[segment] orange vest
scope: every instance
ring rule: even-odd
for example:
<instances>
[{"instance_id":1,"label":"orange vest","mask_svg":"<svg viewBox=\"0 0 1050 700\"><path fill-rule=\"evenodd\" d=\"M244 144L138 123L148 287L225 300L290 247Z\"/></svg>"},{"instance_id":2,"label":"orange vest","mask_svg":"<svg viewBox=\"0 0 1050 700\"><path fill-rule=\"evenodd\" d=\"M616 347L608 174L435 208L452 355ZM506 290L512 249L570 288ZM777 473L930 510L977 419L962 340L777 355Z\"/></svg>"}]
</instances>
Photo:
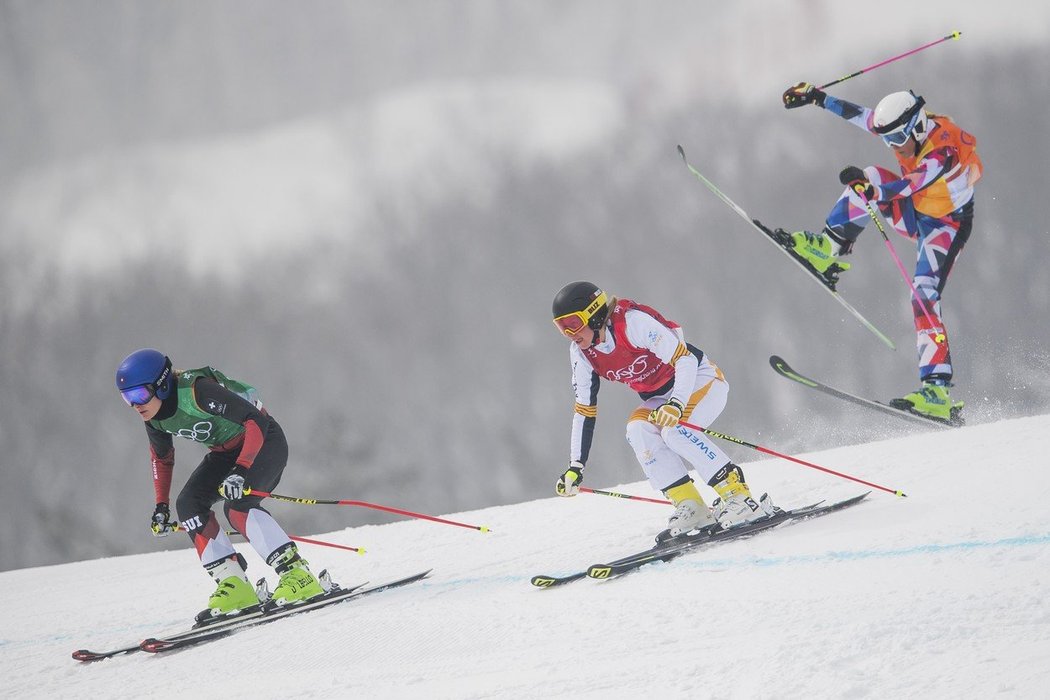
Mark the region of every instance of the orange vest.
<instances>
[{"instance_id":1,"label":"orange vest","mask_svg":"<svg viewBox=\"0 0 1050 700\"><path fill-rule=\"evenodd\" d=\"M959 127L948 117L930 114L929 119L933 126L928 137L914 157L906 157L896 153L903 176L912 172L926 155L935 150L947 147L955 150L957 159L940 178L911 197L916 211L937 218L943 217L967 203L973 197L973 186L983 174L981 161L976 151L976 138Z\"/></svg>"}]
</instances>

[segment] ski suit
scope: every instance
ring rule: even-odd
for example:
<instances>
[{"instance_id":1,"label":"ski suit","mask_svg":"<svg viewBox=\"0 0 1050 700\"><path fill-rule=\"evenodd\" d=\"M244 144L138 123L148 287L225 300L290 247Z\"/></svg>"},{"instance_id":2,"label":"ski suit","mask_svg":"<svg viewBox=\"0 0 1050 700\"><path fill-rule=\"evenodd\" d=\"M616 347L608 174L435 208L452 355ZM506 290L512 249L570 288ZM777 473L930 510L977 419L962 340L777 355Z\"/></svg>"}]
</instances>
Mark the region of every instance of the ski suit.
<instances>
[{"instance_id":1,"label":"ski suit","mask_svg":"<svg viewBox=\"0 0 1050 700\"><path fill-rule=\"evenodd\" d=\"M900 168L900 176L882 167L868 166L863 171L875 189L875 200L880 211L898 233L916 241L917 254L913 283L924 303L929 319L917 299L912 298L920 380L949 380L953 374L947 332L941 319L940 301L949 273L972 231L974 185L982 175L982 163L976 151L976 139L945 116L928 113L929 123L926 138L912 157L895 150ZM827 227L849 245L860 235L870 218L864 200L848 186L833 206L826 220ZM873 110L827 94L822 108L873 134ZM934 338L944 333L944 341L938 344Z\"/></svg>"},{"instance_id":2,"label":"ski suit","mask_svg":"<svg viewBox=\"0 0 1050 700\"><path fill-rule=\"evenodd\" d=\"M227 377L212 367L177 371L173 391L154 418L145 422L151 453L156 502L169 503L175 456L173 435L203 444L210 450L189 478L177 498L176 507L181 526L187 531L205 568L237 554L232 543L210 508L220 499L219 486L230 473L236 471L244 475L248 486L268 492L278 485L288 458L288 446L281 427L261 406L252 387ZM259 555L269 563L292 543L290 538L261 504L261 497L248 495L238 500L224 502L224 510L231 525L250 542Z\"/></svg>"},{"instance_id":3,"label":"ski suit","mask_svg":"<svg viewBox=\"0 0 1050 700\"><path fill-rule=\"evenodd\" d=\"M575 343L569 347L575 402L571 434L570 460L585 464L589 454L597 413L597 396L601 378L622 383L638 393L643 402L628 417L626 437L653 488L662 491L688 476L688 461L706 484L729 461L729 457L705 435L679 425L662 428L648 421L649 413L673 397L686 406L681 419L707 428L722 412L726 404L729 386L722 373L702 351L685 342L681 327L650 307L625 299L615 301L609 316L605 341L582 351Z\"/></svg>"}]
</instances>

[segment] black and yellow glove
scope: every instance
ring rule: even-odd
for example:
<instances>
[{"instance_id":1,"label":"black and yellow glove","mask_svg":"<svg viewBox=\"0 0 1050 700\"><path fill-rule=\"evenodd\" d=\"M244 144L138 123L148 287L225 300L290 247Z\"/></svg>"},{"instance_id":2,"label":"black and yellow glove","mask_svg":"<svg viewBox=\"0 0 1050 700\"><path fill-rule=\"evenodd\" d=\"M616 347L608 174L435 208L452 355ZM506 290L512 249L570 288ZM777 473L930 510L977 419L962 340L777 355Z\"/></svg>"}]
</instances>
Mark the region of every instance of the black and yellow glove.
<instances>
[{"instance_id":1,"label":"black and yellow glove","mask_svg":"<svg viewBox=\"0 0 1050 700\"><path fill-rule=\"evenodd\" d=\"M572 461L567 469L556 482L556 493L560 496L570 497L578 494L583 480L583 475L584 465L578 461Z\"/></svg>"},{"instance_id":2,"label":"black and yellow glove","mask_svg":"<svg viewBox=\"0 0 1050 700\"><path fill-rule=\"evenodd\" d=\"M661 427L673 427L679 423L684 413L684 405L677 398L670 398L663 404L649 414L649 421Z\"/></svg>"},{"instance_id":3,"label":"black and yellow glove","mask_svg":"<svg viewBox=\"0 0 1050 700\"><path fill-rule=\"evenodd\" d=\"M871 201L875 199L877 194L875 187L867 178L863 170L855 166L846 166L840 173L839 178L841 183L851 188L866 200Z\"/></svg>"},{"instance_id":4,"label":"black and yellow glove","mask_svg":"<svg viewBox=\"0 0 1050 700\"><path fill-rule=\"evenodd\" d=\"M150 526L154 536L158 537L162 537L174 532L178 529L178 523L171 520L169 505L166 503L157 503L151 519Z\"/></svg>"},{"instance_id":5,"label":"black and yellow glove","mask_svg":"<svg viewBox=\"0 0 1050 700\"><path fill-rule=\"evenodd\" d=\"M811 84L806 82L801 82L785 90L782 97L784 105L787 110L814 103L823 108L826 95L823 91Z\"/></svg>"}]
</instances>

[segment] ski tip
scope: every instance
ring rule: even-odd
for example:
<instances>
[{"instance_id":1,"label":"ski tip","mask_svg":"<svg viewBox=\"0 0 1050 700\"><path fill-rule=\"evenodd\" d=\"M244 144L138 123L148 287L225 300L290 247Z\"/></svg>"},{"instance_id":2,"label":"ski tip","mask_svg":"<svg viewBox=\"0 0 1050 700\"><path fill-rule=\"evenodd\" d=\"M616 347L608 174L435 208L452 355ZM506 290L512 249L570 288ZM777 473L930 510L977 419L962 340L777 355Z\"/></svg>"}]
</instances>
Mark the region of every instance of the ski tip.
<instances>
[{"instance_id":1,"label":"ski tip","mask_svg":"<svg viewBox=\"0 0 1050 700\"><path fill-rule=\"evenodd\" d=\"M679 143L677 146L677 151L682 158L686 160L686 155L684 149Z\"/></svg>"},{"instance_id":2,"label":"ski tip","mask_svg":"<svg viewBox=\"0 0 1050 700\"><path fill-rule=\"evenodd\" d=\"M550 587L556 582L554 577L538 575L539 576L533 576L530 581L532 585L541 588L546 588Z\"/></svg>"},{"instance_id":3,"label":"ski tip","mask_svg":"<svg viewBox=\"0 0 1050 700\"><path fill-rule=\"evenodd\" d=\"M900 490L894 491L894 495L898 497L905 498L907 497L907 494Z\"/></svg>"}]
</instances>

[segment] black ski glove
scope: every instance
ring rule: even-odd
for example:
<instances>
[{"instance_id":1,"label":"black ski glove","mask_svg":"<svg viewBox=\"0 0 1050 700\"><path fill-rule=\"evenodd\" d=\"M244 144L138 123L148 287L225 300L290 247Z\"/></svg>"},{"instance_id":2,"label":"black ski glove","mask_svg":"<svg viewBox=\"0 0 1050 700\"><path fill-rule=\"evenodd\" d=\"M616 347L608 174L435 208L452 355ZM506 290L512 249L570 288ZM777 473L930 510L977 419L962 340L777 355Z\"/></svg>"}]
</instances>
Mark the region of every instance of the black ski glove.
<instances>
[{"instance_id":1,"label":"black ski glove","mask_svg":"<svg viewBox=\"0 0 1050 700\"><path fill-rule=\"evenodd\" d=\"M865 200L870 201L875 199L876 195L876 191L874 186L867 178L862 169L851 165L843 169L840 173L839 178L841 183L848 186L862 196Z\"/></svg>"},{"instance_id":2,"label":"black ski glove","mask_svg":"<svg viewBox=\"0 0 1050 700\"><path fill-rule=\"evenodd\" d=\"M823 108L826 95L823 91L811 84L806 82L801 82L785 90L782 97L785 108L790 109L796 108L807 104L814 103Z\"/></svg>"},{"instance_id":3,"label":"black ski glove","mask_svg":"<svg viewBox=\"0 0 1050 700\"><path fill-rule=\"evenodd\" d=\"M155 537L163 537L178 529L178 523L170 519L170 511L168 503L157 503L151 519L151 529Z\"/></svg>"}]
</instances>

